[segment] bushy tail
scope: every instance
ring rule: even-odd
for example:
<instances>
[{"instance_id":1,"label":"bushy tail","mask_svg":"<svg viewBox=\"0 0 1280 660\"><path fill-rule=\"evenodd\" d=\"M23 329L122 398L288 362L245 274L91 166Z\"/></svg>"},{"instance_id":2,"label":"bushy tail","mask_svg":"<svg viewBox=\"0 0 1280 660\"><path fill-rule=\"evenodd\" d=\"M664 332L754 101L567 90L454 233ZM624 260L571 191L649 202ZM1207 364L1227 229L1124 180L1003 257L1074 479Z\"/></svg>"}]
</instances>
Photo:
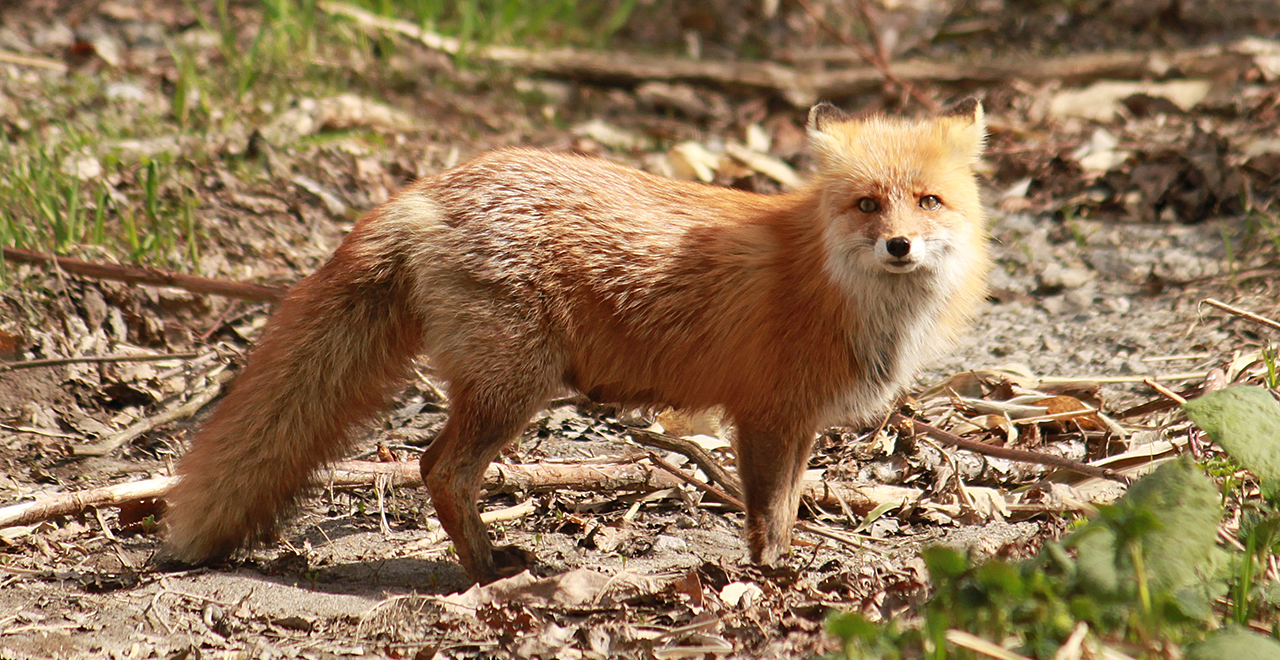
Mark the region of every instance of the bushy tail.
<instances>
[{"instance_id":1,"label":"bushy tail","mask_svg":"<svg viewBox=\"0 0 1280 660\"><path fill-rule=\"evenodd\" d=\"M377 217L370 217L351 234L325 266L296 285L286 296L249 359L248 366L196 438L177 468L181 479L169 493L167 521L169 549L175 559L195 563L218 559L271 533L277 520L291 509L319 466L339 458L350 445L353 429L382 409L390 395L405 381L421 348L422 320L410 307L404 245L377 235Z\"/></svg>"}]
</instances>

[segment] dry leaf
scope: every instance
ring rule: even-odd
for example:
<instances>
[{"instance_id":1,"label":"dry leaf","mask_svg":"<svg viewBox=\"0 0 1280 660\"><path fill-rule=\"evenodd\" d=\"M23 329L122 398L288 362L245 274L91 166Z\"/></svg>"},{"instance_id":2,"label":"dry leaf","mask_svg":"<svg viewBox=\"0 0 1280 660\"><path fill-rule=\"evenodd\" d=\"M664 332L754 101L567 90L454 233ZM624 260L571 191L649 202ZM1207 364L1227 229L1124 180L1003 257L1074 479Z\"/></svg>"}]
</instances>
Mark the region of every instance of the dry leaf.
<instances>
[{"instance_id":1,"label":"dry leaf","mask_svg":"<svg viewBox=\"0 0 1280 660\"><path fill-rule=\"evenodd\" d=\"M708 184L715 179L715 172L720 168L721 156L713 153L700 143L693 141L686 141L673 146L668 150L667 155L676 178L687 180L698 180Z\"/></svg>"},{"instance_id":2,"label":"dry leaf","mask_svg":"<svg viewBox=\"0 0 1280 660\"><path fill-rule=\"evenodd\" d=\"M1099 81L1083 89L1067 90L1057 93L1050 103L1049 114L1059 119L1075 117L1108 123L1115 118L1124 99L1137 94L1143 94L1167 99L1184 111L1188 111L1206 97L1212 87L1210 81L1191 79L1156 83L1121 81Z\"/></svg>"},{"instance_id":3,"label":"dry leaf","mask_svg":"<svg viewBox=\"0 0 1280 660\"><path fill-rule=\"evenodd\" d=\"M627 152L651 150L653 146L650 140L634 132L623 129L598 119L593 119L575 126L570 130L576 136L589 138L615 151Z\"/></svg>"}]
</instances>

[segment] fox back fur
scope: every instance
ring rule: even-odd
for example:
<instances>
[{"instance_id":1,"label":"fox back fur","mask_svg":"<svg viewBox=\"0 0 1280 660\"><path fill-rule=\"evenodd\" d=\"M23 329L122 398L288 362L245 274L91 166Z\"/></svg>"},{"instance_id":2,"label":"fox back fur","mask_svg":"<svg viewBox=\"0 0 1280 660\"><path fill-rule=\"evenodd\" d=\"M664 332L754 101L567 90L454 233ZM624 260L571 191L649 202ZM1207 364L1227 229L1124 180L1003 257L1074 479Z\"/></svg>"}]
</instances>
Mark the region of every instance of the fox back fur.
<instances>
[{"instance_id":1,"label":"fox back fur","mask_svg":"<svg viewBox=\"0 0 1280 660\"><path fill-rule=\"evenodd\" d=\"M986 140L981 106L969 101L948 114L917 122L880 118L854 120L827 103L810 111L808 134L819 167L812 183L797 192L771 196L665 179L600 159L522 149L495 151L416 183L365 216L326 264L289 291L226 399L197 435L178 469L181 479L169 496L168 544L176 558L195 563L219 558L267 535L307 489L317 468L346 452L357 432L405 382L420 353L449 384L450 418L420 462L436 512L470 577L486 583L519 568L507 553L493 548L475 505L483 470L548 400L567 386L596 400L694 409L722 406L736 426L735 449L747 507L746 539L752 561L772 564L788 551L802 477L816 432L833 421L873 419L924 363L950 342L984 296L989 259L984 216L972 168Z\"/></svg>"}]
</instances>

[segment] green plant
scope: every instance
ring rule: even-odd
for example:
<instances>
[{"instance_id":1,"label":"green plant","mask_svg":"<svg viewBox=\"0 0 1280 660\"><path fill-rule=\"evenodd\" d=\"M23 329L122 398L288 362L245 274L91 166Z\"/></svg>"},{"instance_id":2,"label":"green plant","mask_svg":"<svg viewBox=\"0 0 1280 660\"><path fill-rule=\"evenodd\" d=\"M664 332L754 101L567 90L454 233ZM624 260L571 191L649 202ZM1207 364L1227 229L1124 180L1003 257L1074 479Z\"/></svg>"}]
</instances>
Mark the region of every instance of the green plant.
<instances>
[{"instance_id":1,"label":"green plant","mask_svg":"<svg viewBox=\"0 0 1280 660\"><path fill-rule=\"evenodd\" d=\"M1280 360L1280 348L1272 345L1268 345L1262 349L1261 354L1266 371L1264 381L1267 387L1274 390L1280 389L1280 370L1277 365Z\"/></svg>"},{"instance_id":2,"label":"green plant","mask_svg":"<svg viewBox=\"0 0 1280 660\"><path fill-rule=\"evenodd\" d=\"M1080 222L1073 219L1067 221L1066 225L1071 233L1073 241L1079 248L1086 248L1091 237L1100 230L1100 226L1095 228L1090 231L1085 231Z\"/></svg>"},{"instance_id":3,"label":"green plant","mask_svg":"<svg viewBox=\"0 0 1280 660\"><path fill-rule=\"evenodd\" d=\"M1185 458L1166 463L1131 486L1125 497L1059 543L1047 543L1033 560L1013 563L997 560L977 562L953 549L940 547L922 551L934 591L915 625L875 625L856 614L832 614L827 629L841 641L843 658L975 658L977 654L948 642L948 630L959 629L1002 644L1018 653L1037 658L1052 658L1082 622L1096 642L1116 646L1133 657L1162 658L1181 651L1189 658L1280 658L1280 643L1246 629L1279 625L1277 586L1256 584L1258 571L1280 547L1280 446L1280 403L1263 387L1235 386L1186 403L1183 410L1233 460L1215 462L1212 473L1235 473L1234 461L1256 475L1263 497L1245 498L1245 484L1228 482L1227 490L1242 509L1238 535L1243 552L1217 544L1224 497L1203 467Z\"/></svg>"},{"instance_id":4,"label":"green plant","mask_svg":"<svg viewBox=\"0 0 1280 660\"><path fill-rule=\"evenodd\" d=\"M1238 259L1234 245L1232 233L1226 226L1222 226L1219 231L1225 250L1225 259L1232 286L1237 286L1236 277L1238 270Z\"/></svg>"}]
</instances>

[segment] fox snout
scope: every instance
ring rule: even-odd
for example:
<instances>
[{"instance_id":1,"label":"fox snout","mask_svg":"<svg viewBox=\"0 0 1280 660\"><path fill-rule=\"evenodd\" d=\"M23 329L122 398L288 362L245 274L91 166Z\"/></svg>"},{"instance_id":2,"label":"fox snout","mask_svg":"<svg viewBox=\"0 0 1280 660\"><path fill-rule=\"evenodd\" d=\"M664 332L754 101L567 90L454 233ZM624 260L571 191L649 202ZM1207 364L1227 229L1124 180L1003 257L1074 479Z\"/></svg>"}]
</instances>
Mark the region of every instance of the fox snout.
<instances>
[{"instance_id":1,"label":"fox snout","mask_svg":"<svg viewBox=\"0 0 1280 660\"><path fill-rule=\"evenodd\" d=\"M878 263L886 270L893 273L906 273L914 270L920 266L927 254L927 244L918 237L914 238L906 235L896 235L887 237L881 236L876 241L874 249Z\"/></svg>"}]
</instances>

